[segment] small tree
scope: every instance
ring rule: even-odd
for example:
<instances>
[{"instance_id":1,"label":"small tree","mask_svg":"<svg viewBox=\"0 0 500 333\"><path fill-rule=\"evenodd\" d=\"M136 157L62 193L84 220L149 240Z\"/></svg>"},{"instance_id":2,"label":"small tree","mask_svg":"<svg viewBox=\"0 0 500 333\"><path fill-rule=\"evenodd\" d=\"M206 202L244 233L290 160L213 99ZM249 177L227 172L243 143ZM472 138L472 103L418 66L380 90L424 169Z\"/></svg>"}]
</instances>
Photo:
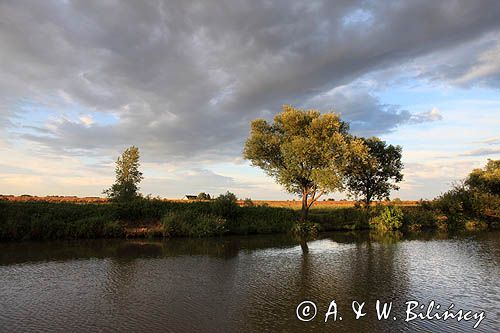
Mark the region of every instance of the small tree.
<instances>
[{"instance_id":1,"label":"small tree","mask_svg":"<svg viewBox=\"0 0 500 333\"><path fill-rule=\"evenodd\" d=\"M210 195L204 192L200 192L197 196L197 199L200 200L209 200L211 199Z\"/></svg>"},{"instance_id":2,"label":"small tree","mask_svg":"<svg viewBox=\"0 0 500 333\"><path fill-rule=\"evenodd\" d=\"M346 177L346 187L349 192L356 197L362 197L366 207L368 207L373 199L380 199L388 198L391 190L396 190L400 188L395 184L403 180L403 176L401 172L403 165L401 161L402 153L402 148L399 146L388 145L383 141L374 137L363 139L368 154L364 154L352 155L347 168Z\"/></svg>"},{"instance_id":3,"label":"small tree","mask_svg":"<svg viewBox=\"0 0 500 333\"><path fill-rule=\"evenodd\" d=\"M323 114L315 110L302 110L285 105L282 112L276 115L272 124L262 119L252 121L250 135L245 144L243 153L245 158L251 161L252 165L259 167L272 177L289 192L300 195L302 199L301 221L306 222L309 209L323 194L340 189L342 185L344 167L349 155L361 151L362 143L358 140L353 140L348 133L348 124L340 120L339 115L332 113Z\"/></svg>"},{"instance_id":4,"label":"small tree","mask_svg":"<svg viewBox=\"0 0 500 333\"><path fill-rule=\"evenodd\" d=\"M103 192L105 194L111 199L115 201L129 201L139 197L138 190L139 190L138 185L143 178L142 174L139 170L140 165L139 160L139 148L132 146L125 150L117 160L115 169L116 177L115 183L108 189Z\"/></svg>"},{"instance_id":5,"label":"small tree","mask_svg":"<svg viewBox=\"0 0 500 333\"><path fill-rule=\"evenodd\" d=\"M237 203L237 198L235 194L228 191L224 194L220 194L212 203L212 208L215 215L223 217L223 218L231 221L235 219L238 214L239 207Z\"/></svg>"}]
</instances>

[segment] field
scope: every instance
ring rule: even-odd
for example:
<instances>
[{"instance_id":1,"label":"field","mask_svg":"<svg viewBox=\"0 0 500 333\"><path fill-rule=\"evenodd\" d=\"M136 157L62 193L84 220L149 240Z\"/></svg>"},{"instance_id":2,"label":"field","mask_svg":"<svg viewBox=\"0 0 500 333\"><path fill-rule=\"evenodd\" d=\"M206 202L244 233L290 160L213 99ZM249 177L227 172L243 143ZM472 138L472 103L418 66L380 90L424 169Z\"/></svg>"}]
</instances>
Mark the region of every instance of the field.
<instances>
[{"instance_id":1,"label":"field","mask_svg":"<svg viewBox=\"0 0 500 333\"><path fill-rule=\"evenodd\" d=\"M105 203L109 200L105 198L95 197L88 197L66 196L41 196L23 195L19 196L9 195L0 195L0 200L12 201L17 202L27 202L31 201L46 202L55 202L78 203Z\"/></svg>"},{"instance_id":2,"label":"field","mask_svg":"<svg viewBox=\"0 0 500 333\"><path fill-rule=\"evenodd\" d=\"M318 201L314 203L311 209L331 209L349 207L355 207L355 201L341 200L343 201ZM295 209L301 209L301 201L299 200L277 201L253 200L254 205L267 205L271 207L277 207ZM397 203L397 205L406 206L416 206L418 203L418 201L402 201ZM244 201L237 202L242 205Z\"/></svg>"},{"instance_id":3,"label":"field","mask_svg":"<svg viewBox=\"0 0 500 333\"><path fill-rule=\"evenodd\" d=\"M33 201L50 202L86 203L107 203L109 199L98 197L88 197L66 196L38 196L24 195L20 196L6 195L0 195L0 200L14 201L19 202ZM281 201L265 200L253 200L254 205L259 206L264 206L284 208L297 209L301 208L301 200L286 200ZM331 209L347 207L352 207L355 205L355 201L342 200L340 201L332 201L318 201L313 205L311 209ZM181 202L185 203L202 201L200 200L194 200L172 199L162 198L161 201L172 202ZM391 202L394 204L404 206L416 206L419 201L402 201L397 203ZM244 201L239 199L238 204L243 205Z\"/></svg>"}]
</instances>

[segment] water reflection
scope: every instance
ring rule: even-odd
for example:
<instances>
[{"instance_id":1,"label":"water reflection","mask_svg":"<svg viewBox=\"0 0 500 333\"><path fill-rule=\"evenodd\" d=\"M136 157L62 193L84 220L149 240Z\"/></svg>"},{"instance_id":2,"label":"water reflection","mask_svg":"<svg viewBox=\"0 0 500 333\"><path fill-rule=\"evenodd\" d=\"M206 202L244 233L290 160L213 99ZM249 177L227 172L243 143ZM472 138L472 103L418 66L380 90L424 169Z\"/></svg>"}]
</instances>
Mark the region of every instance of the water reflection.
<instances>
[{"instance_id":1,"label":"water reflection","mask_svg":"<svg viewBox=\"0 0 500 333\"><path fill-rule=\"evenodd\" d=\"M117 258L125 260L129 259L163 257L188 256L206 256L220 258L231 258L237 256L240 251L250 251L268 248L293 247L297 244L293 239L285 235L266 235L257 237L249 237L194 238L182 238L162 240L155 239L149 240L92 240L14 243L0 243L0 265L13 264L41 261L62 261L74 259L105 258Z\"/></svg>"},{"instance_id":2,"label":"water reflection","mask_svg":"<svg viewBox=\"0 0 500 333\"><path fill-rule=\"evenodd\" d=\"M448 235L437 234L389 235L351 232L345 233L323 234L318 240L309 242L309 253L303 253L298 242L284 235L204 239L132 240L25 243L0 243L0 331L199 331L210 332L233 331L398 331L470 331L472 324L463 322L429 322L377 321L374 310L377 299L394 304L393 315L403 319L405 301L415 299L427 302L433 299L446 306L452 301L461 307L487 311L487 318L476 331L494 331L498 329L500 301L500 233L495 232ZM297 321L294 308L306 298L318 304L318 318L308 323ZM342 321L324 323L324 315L332 299L337 303ZM365 303L367 314L362 320L355 320L350 306L353 300Z\"/></svg>"}]
</instances>

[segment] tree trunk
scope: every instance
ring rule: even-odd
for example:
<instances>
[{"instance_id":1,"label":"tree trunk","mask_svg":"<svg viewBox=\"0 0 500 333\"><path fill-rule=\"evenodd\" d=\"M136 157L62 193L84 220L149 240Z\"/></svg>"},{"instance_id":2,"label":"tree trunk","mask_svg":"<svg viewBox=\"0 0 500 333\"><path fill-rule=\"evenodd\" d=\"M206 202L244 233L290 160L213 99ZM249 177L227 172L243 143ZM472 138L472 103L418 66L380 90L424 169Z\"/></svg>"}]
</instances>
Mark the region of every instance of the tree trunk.
<instances>
[{"instance_id":1,"label":"tree trunk","mask_svg":"<svg viewBox=\"0 0 500 333\"><path fill-rule=\"evenodd\" d=\"M303 191L302 200L301 215L300 220L301 222L305 222L307 221L308 213L308 209L309 209L307 201L308 197L307 191Z\"/></svg>"},{"instance_id":2,"label":"tree trunk","mask_svg":"<svg viewBox=\"0 0 500 333\"><path fill-rule=\"evenodd\" d=\"M309 210L307 206L305 207L303 206L301 211L301 215L300 220L302 222L306 222L308 218L308 210Z\"/></svg>"},{"instance_id":3,"label":"tree trunk","mask_svg":"<svg viewBox=\"0 0 500 333\"><path fill-rule=\"evenodd\" d=\"M300 241L300 245L303 253L306 254L309 252L309 247L308 249L307 241L303 239Z\"/></svg>"},{"instance_id":4,"label":"tree trunk","mask_svg":"<svg viewBox=\"0 0 500 333\"><path fill-rule=\"evenodd\" d=\"M365 208L368 209L370 205L372 199L372 195L368 189L367 190L366 196L364 202L365 200Z\"/></svg>"}]
</instances>

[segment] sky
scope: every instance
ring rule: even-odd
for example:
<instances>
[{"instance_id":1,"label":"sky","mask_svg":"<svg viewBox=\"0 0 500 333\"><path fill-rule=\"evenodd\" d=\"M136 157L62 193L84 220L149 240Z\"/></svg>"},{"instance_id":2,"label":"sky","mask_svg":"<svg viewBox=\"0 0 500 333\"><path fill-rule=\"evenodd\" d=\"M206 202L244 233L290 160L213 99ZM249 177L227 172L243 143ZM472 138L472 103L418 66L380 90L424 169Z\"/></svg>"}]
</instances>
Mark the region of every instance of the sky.
<instances>
[{"instance_id":1,"label":"sky","mask_svg":"<svg viewBox=\"0 0 500 333\"><path fill-rule=\"evenodd\" d=\"M249 122L257 117L272 120L284 104L338 113L350 124L353 135L378 136L389 143L403 146L404 180L392 198L410 199L433 198L488 160L500 158L500 1L289 1L216 1L16 0L0 0L0 194L10 194L99 196L114 182L114 163L119 154L130 145L139 146L144 177L141 193L170 198L178 198L203 191L215 195L229 190L241 198L264 199L292 199L274 181L242 158L242 147L249 133ZM329 198L347 198L346 193L331 193Z\"/></svg>"}]
</instances>

